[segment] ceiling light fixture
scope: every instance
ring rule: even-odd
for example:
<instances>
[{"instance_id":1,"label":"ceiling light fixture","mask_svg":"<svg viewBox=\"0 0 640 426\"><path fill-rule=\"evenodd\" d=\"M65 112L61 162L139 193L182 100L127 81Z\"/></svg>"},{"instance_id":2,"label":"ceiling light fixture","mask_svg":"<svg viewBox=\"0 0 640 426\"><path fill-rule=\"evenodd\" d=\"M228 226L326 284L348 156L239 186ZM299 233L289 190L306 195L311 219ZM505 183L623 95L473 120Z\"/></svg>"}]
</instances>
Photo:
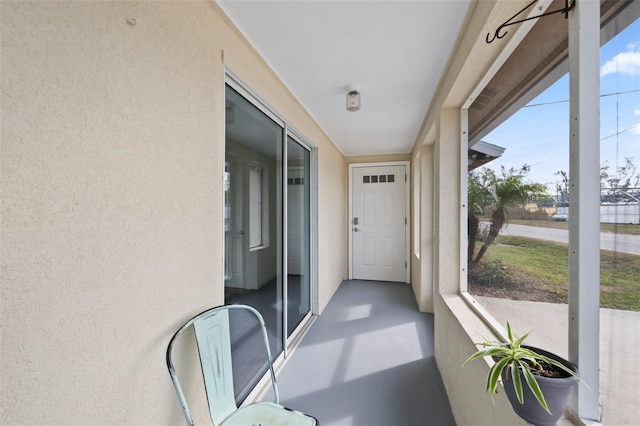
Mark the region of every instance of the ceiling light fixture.
<instances>
[{"instance_id":1,"label":"ceiling light fixture","mask_svg":"<svg viewBox=\"0 0 640 426\"><path fill-rule=\"evenodd\" d=\"M360 110L361 102L361 96L359 91L354 87L350 87L347 93L346 98L346 109L351 112L355 112Z\"/></svg>"}]
</instances>

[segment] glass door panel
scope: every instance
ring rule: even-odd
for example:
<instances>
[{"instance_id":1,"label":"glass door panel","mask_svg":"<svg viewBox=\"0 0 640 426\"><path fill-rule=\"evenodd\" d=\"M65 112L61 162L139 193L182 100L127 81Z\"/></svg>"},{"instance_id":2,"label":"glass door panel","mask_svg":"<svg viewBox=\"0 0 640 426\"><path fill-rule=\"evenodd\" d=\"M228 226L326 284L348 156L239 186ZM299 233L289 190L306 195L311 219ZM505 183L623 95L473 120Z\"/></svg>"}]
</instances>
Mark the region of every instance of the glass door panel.
<instances>
[{"instance_id":1,"label":"glass door panel","mask_svg":"<svg viewBox=\"0 0 640 426\"><path fill-rule=\"evenodd\" d=\"M228 85L226 89L225 178L224 194L225 198L225 303L240 303L252 306L262 314L267 327L272 354L276 358L283 350L283 240L283 193L283 163L282 159L284 132L283 126L273 120ZM232 352L236 397L239 401L243 400L267 369L263 359L254 357L261 352L254 349L254 345L262 345L259 329L246 329L242 327L242 318L233 317L247 313L232 310L230 314L232 339Z\"/></svg>"},{"instance_id":2,"label":"glass door panel","mask_svg":"<svg viewBox=\"0 0 640 426\"><path fill-rule=\"evenodd\" d=\"M283 354L287 339L311 313L312 266L311 261L312 208L311 171L312 152L306 145L297 141L295 136L286 136L285 123L262 102L251 103L253 96L241 85L230 83L226 86L225 119L224 215L225 238L224 265L225 303L241 303L255 307L265 319L273 358ZM233 309L230 313L232 340L232 359L237 403L243 401L266 372L265 361L254 355L262 352L253 349L262 343L258 330L250 328L241 316L247 314Z\"/></svg>"},{"instance_id":3,"label":"glass door panel","mask_svg":"<svg viewBox=\"0 0 640 426\"><path fill-rule=\"evenodd\" d=\"M310 151L299 144L289 136L287 142L287 312L288 316L287 325L287 336L290 336L293 331L310 311L311 302L310 291L310 159Z\"/></svg>"}]
</instances>

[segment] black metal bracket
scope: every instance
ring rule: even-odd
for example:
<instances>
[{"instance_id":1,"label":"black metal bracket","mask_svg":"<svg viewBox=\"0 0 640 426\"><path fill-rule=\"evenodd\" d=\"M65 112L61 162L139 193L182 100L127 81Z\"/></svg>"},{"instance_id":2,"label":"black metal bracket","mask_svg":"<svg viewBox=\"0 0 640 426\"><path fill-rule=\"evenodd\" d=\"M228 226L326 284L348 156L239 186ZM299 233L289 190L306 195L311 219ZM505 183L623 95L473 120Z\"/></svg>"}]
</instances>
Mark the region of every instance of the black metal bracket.
<instances>
[{"instance_id":1,"label":"black metal bracket","mask_svg":"<svg viewBox=\"0 0 640 426\"><path fill-rule=\"evenodd\" d=\"M566 19L568 18L568 14L575 6L576 0L565 0L565 8L559 9L549 12L544 13L540 15L514 21L513 21L516 17L524 12L528 9L532 7L539 0L534 0L506 21L501 25L497 28L491 41L489 38L491 34L489 32L486 37L486 43L490 43L496 39L502 39L509 32L505 31L500 35L500 31L504 29L505 27L521 23L527 21L558 13L564 13Z\"/></svg>"}]
</instances>

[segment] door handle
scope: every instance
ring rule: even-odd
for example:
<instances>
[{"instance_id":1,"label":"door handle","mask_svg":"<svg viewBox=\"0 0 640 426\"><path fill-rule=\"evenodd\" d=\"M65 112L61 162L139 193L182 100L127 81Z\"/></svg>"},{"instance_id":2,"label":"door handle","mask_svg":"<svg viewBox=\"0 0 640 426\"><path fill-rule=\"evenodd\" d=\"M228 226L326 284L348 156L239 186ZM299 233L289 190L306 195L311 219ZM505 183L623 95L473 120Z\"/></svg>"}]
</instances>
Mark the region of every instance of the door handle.
<instances>
[{"instance_id":1,"label":"door handle","mask_svg":"<svg viewBox=\"0 0 640 426\"><path fill-rule=\"evenodd\" d=\"M360 230L356 227L354 228L353 229L354 232L359 232Z\"/></svg>"}]
</instances>

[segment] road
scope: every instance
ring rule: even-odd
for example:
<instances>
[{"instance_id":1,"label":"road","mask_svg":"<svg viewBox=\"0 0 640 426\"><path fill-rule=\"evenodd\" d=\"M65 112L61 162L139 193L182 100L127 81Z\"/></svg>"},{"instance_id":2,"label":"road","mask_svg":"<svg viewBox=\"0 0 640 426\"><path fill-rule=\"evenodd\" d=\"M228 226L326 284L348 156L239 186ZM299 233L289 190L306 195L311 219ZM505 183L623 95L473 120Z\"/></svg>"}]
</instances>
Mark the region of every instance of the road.
<instances>
[{"instance_id":1,"label":"road","mask_svg":"<svg viewBox=\"0 0 640 426\"><path fill-rule=\"evenodd\" d=\"M513 224L509 224L501 230L500 235L508 235L528 237L565 243L568 243L568 230L540 227ZM640 235L619 234L600 232L600 248L604 250L608 250L640 255Z\"/></svg>"}]
</instances>

